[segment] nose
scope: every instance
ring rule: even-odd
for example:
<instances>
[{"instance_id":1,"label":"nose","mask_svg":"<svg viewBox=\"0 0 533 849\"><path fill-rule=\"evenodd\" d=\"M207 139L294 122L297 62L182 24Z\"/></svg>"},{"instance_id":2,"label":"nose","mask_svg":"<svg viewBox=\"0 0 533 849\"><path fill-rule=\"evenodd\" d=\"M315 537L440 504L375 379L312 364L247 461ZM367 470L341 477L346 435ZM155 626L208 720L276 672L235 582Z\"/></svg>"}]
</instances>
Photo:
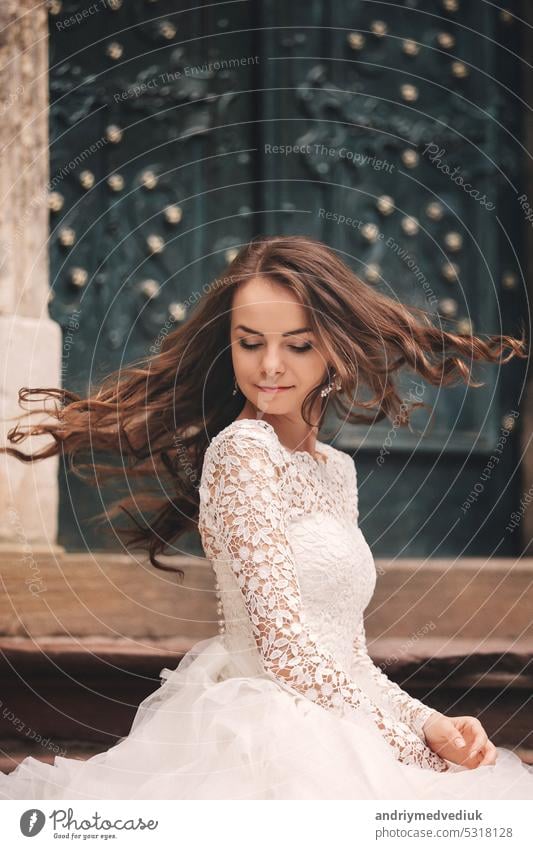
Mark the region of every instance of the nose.
<instances>
[{"instance_id":1,"label":"nose","mask_svg":"<svg viewBox=\"0 0 533 849\"><path fill-rule=\"evenodd\" d=\"M266 345L264 350L265 352L262 359L261 368L265 376L273 376L284 372L284 367L282 361L278 352L274 346Z\"/></svg>"}]
</instances>

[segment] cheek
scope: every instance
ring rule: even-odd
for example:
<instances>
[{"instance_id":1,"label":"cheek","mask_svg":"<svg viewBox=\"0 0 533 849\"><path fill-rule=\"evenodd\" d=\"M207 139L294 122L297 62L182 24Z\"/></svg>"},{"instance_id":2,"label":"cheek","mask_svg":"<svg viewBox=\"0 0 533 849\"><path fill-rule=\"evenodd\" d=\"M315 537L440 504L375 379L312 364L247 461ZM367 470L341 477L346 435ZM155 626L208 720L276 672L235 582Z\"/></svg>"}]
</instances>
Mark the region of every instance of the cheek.
<instances>
[{"instance_id":1,"label":"cheek","mask_svg":"<svg viewBox=\"0 0 533 849\"><path fill-rule=\"evenodd\" d=\"M299 373L306 376L311 381L316 383L321 379L326 367L326 363L324 357L319 353L315 351L300 356Z\"/></svg>"},{"instance_id":2,"label":"cheek","mask_svg":"<svg viewBox=\"0 0 533 849\"><path fill-rule=\"evenodd\" d=\"M231 353L232 359L234 366L244 367L246 362L245 352L243 350L238 344L231 344Z\"/></svg>"},{"instance_id":3,"label":"cheek","mask_svg":"<svg viewBox=\"0 0 533 849\"><path fill-rule=\"evenodd\" d=\"M309 353L304 355L295 355L296 363L291 359L291 373L294 377L298 385L299 390L303 396L321 382L325 369L322 358L318 355Z\"/></svg>"},{"instance_id":4,"label":"cheek","mask_svg":"<svg viewBox=\"0 0 533 849\"><path fill-rule=\"evenodd\" d=\"M235 365L240 362L240 358L239 351L237 346L233 344L231 344L230 349L230 351L232 362Z\"/></svg>"},{"instance_id":5,"label":"cheek","mask_svg":"<svg viewBox=\"0 0 533 849\"><path fill-rule=\"evenodd\" d=\"M257 353L253 351L248 352L243 349L237 344L232 346L232 354L233 368L235 373L240 375L241 380L251 379L257 370L258 366L258 358L253 354Z\"/></svg>"}]
</instances>

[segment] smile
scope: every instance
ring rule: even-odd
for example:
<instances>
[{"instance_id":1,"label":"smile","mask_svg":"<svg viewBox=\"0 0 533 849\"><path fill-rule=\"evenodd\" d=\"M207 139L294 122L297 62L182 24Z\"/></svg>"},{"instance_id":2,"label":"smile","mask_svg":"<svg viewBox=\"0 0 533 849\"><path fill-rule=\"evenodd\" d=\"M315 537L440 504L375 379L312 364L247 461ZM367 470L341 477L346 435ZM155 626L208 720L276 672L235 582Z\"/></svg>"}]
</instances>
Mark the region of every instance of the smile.
<instances>
[{"instance_id":1,"label":"smile","mask_svg":"<svg viewBox=\"0 0 533 849\"><path fill-rule=\"evenodd\" d=\"M275 394L275 393L287 391L294 387L263 387L256 385L256 386L260 391L269 393L270 394Z\"/></svg>"}]
</instances>

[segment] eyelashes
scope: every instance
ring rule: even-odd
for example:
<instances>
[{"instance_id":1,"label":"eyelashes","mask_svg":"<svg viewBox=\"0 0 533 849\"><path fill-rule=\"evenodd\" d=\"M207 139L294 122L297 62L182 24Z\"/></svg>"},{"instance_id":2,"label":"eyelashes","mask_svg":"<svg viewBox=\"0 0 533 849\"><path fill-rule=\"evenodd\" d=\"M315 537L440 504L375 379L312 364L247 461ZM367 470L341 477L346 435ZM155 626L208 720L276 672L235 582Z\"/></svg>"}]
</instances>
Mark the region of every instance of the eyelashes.
<instances>
[{"instance_id":1,"label":"eyelashes","mask_svg":"<svg viewBox=\"0 0 533 849\"><path fill-rule=\"evenodd\" d=\"M288 345L289 348L296 352L301 353L311 350L312 346L311 344L308 344L304 346L300 346ZM251 350L255 349L259 347L261 343L253 344L248 344L241 340L240 339L239 344L243 349L247 350Z\"/></svg>"}]
</instances>

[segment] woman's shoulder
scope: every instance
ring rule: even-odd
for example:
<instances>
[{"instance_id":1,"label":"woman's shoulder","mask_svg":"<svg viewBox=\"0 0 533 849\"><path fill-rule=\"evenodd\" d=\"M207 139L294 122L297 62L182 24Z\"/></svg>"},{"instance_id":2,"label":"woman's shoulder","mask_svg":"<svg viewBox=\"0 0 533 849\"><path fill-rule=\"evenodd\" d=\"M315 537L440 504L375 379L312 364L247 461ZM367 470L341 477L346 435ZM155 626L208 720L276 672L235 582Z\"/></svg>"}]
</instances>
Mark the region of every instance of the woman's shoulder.
<instances>
[{"instance_id":1,"label":"woman's shoulder","mask_svg":"<svg viewBox=\"0 0 533 849\"><path fill-rule=\"evenodd\" d=\"M242 419L235 420L218 432L212 439L205 453L205 459L212 458L216 456L233 455L244 457L256 454L267 454L273 463L283 464L284 456L273 426L264 420L260 419Z\"/></svg>"},{"instance_id":2,"label":"woman's shoulder","mask_svg":"<svg viewBox=\"0 0 533 849\"><path fill-rule=\"evenodd\" d=\"M295 462L309 460L312 466L316 466L316 462L304 451L297 451L291 452L283 447L272 424L262 419L243 418L234 420L213 437L206 451L212 456L221 452L240 453L247 451L253 451L254 448L262 453L267 452L273 461L280 465L286 465L289 459ZM353 461L350 455L326 442L317 441L317 449L326 459L331 466L339 464L353 466Z\"/></svg>"},{"instance_id":3,"label":"woman's shoulder","mask_svg":"<svg viewBox=\"0 0 533 849\"><path fill-rule=\"evenodd\" d=\"M219 440L234 434L241 435L250 435L263 437L273 435L274 429L270 423L263 419L242 418L233 421L225 427L214 437L212 441Z\"/></svg>"}]
</instances>

